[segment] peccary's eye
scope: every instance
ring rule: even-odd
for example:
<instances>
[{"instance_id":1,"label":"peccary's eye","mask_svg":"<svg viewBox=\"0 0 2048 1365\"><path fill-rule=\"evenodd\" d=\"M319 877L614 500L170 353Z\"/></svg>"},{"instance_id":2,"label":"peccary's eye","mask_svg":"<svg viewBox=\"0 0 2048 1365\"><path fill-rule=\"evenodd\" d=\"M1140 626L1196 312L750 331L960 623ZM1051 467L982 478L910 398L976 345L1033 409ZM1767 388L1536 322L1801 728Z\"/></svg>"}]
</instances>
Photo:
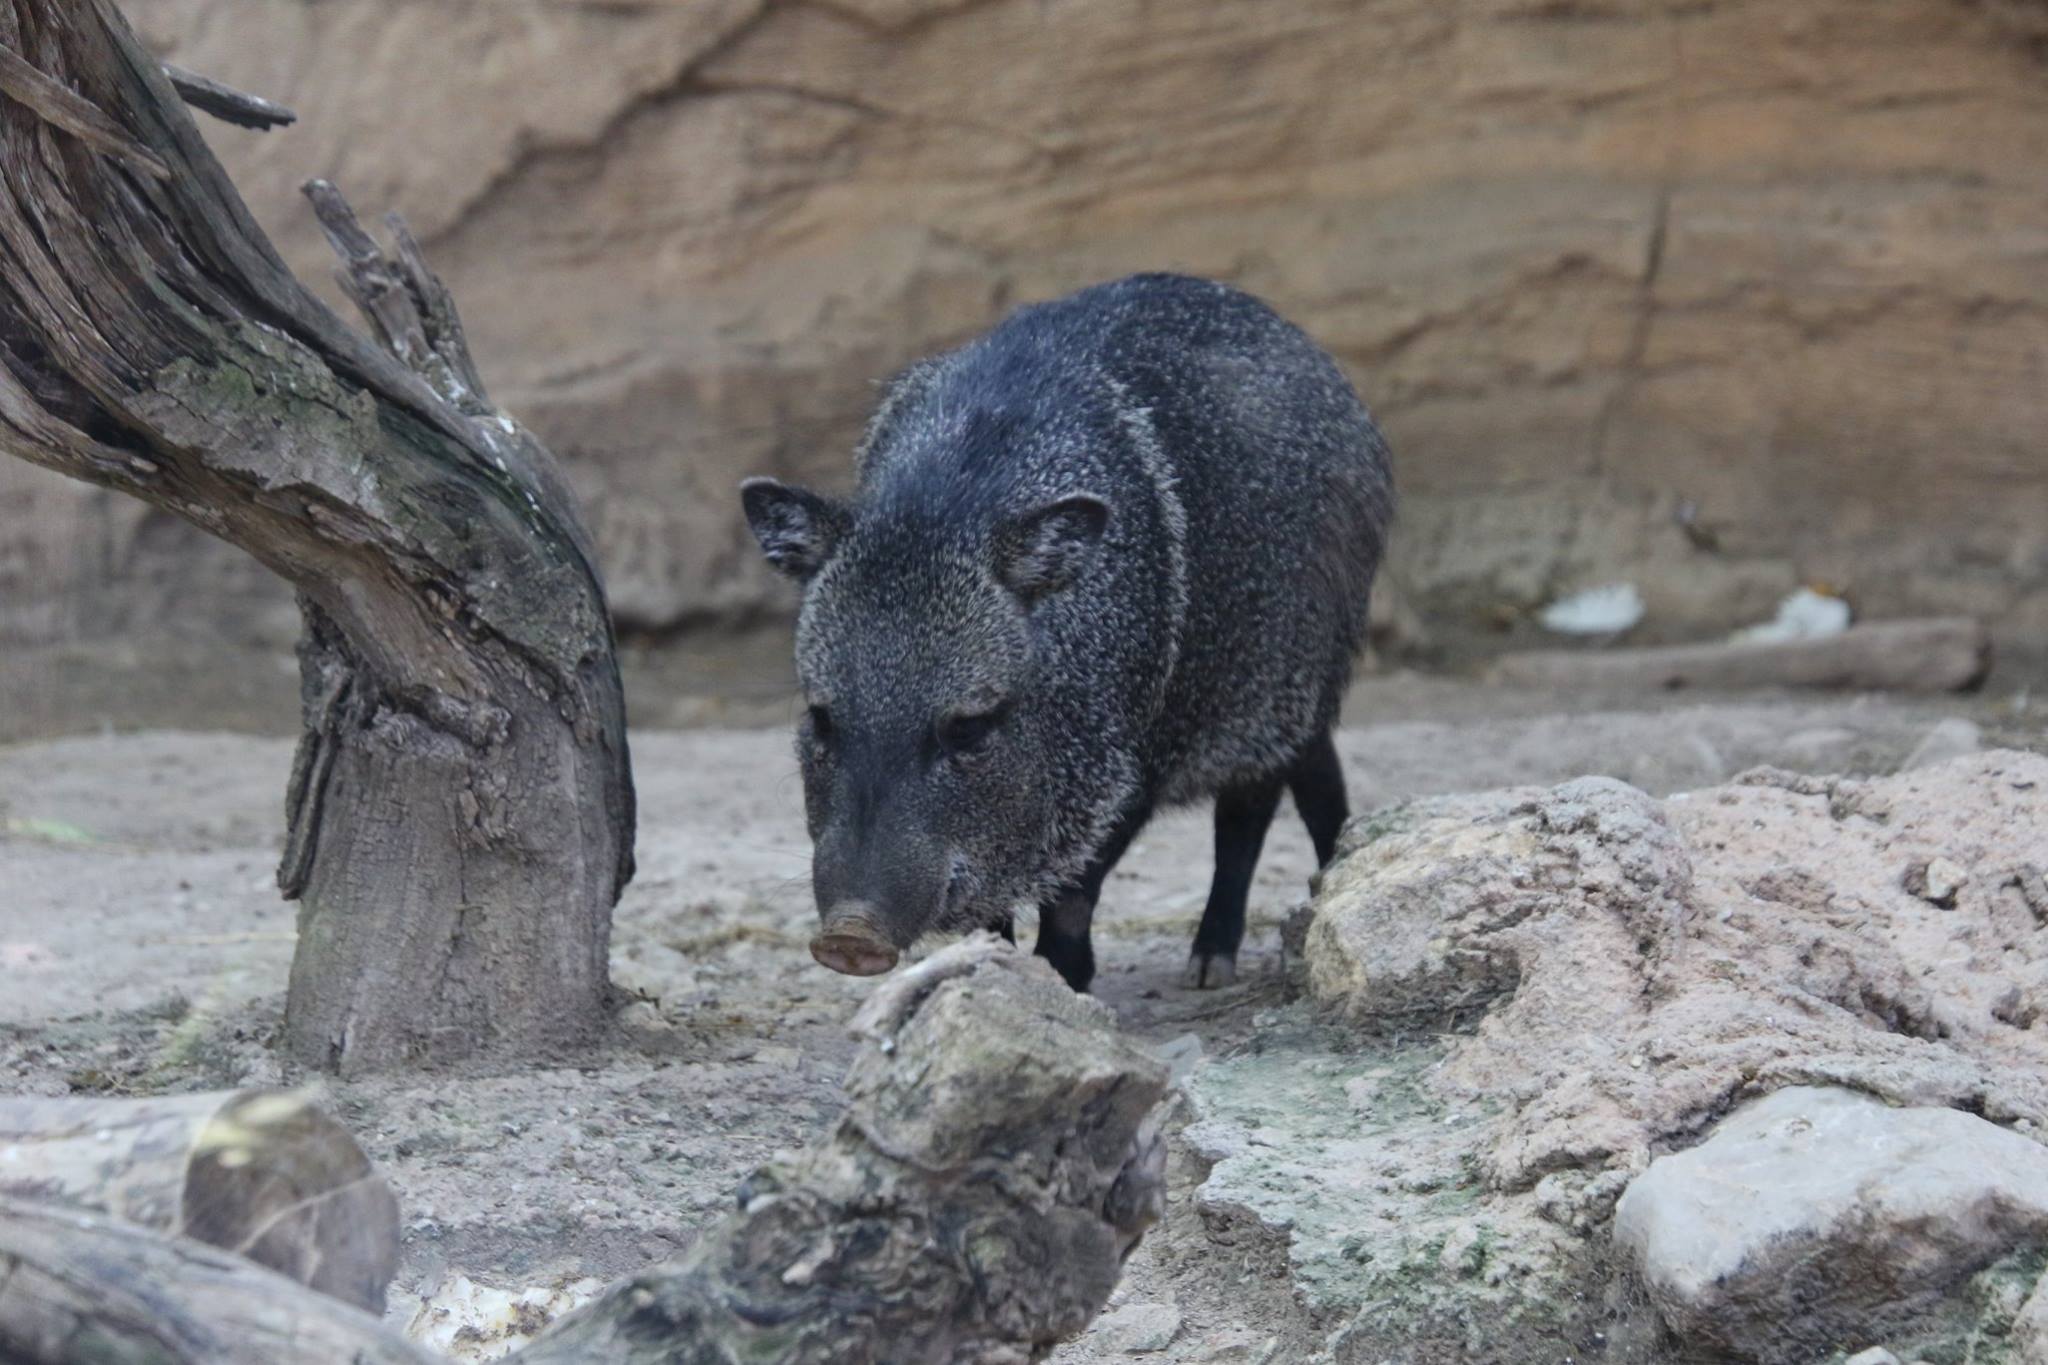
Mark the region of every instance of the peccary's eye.
<instances>
[{"instance_id":1,"label":"peccary's eye","mask_svg":"<svg viewBox=\"0 0 2048 1365\"><path fill-rule=\"evenodd\" d=\"M833 721L829 709L821 705L810 705L807 711L807 721L811 737L820 744L826 744L832 740L834 733Z\"/></svg>"},{"instance_id":2,"label":"peccary's eye","mask_svg":"<svg viewBox=\"0 0 2048 1365\"><path fill-rule=\"evenodd\" d=\"M1002 723L1003 713L1000 709L976 713L951 715L941 720L937 728L940 745L947 753L957 755L971 755L984 749Z\"/></svg>"}]
</instances>

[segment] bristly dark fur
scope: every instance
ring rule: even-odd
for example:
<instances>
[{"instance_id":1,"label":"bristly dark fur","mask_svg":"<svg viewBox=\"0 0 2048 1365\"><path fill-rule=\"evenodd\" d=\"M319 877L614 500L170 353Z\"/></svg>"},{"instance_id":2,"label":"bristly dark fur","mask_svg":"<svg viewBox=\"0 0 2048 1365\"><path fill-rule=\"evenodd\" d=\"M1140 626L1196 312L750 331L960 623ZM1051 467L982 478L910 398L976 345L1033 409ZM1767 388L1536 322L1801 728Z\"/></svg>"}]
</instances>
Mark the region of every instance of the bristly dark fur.
<instances>
[{"instance_id":1,"label":"bristly dark fur","mask_svg":"<svg viewBox=\"0 0 2048 1365\"><path fill-rule=\"evenodd\" d=\"M1367 599L1393 505L1388 451L1370 416L1333 361L1301 332L1251 296L1211 281L1149 273L1019 310L978 341L909 368L890 385L858 454L858 491L845 505L759 480L747 488L748 517L777 561L806 583L797 642L798 676L814 708L800 735L821 909L848 897L879 906L902 944L928 929L1000 922L1019 904L1043 904L1076 886L1119 827L1154 809L1280 778L1333 723L1366 629Z\"/></svg>"}]
</instances>

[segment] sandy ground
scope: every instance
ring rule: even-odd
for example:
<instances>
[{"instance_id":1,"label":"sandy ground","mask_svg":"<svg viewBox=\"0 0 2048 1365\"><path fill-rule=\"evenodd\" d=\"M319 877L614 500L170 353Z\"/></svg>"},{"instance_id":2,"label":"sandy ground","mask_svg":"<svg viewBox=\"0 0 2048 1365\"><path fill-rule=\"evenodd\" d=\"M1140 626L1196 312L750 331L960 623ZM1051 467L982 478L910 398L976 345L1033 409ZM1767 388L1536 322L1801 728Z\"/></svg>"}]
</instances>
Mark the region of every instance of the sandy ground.
<instances>
[{"instance_id":1,"label":"sandy ground","mask_svg":"<svg viewBox=\"0 0 2048 1365\"><path fill-rule=\"evenodd\" d=\"M568 1066L328 1084L325 1096L391 1176L404 1208L407 1251L390 1310L401 1323L467 1279L510 1290L619 1274L670 1253L721 1212L749 1168L825 1126L850 1049L842 1029L865 987L814 967L803 947L813 917L793 760L781 730L703 729L636 734L641 870L616 914L613 973L628 995L611 1042ZM233 734L157 732L37 741L0 749L0 1092L43 1094L207 1088L285 1080L267 1044L280 1012L294 917L272 886L289 742ZM1357 810L1402 797L1607 773L1661 793L1715 783L1760 762L1806 771L1890 772L1957 710L1969 710L2004 742L2043 747L2039 716L2019 707L1826 697L1557 714L1554 701L1445 687L1432 717L1427 686L1408 680L1362 686L1349 713L1403 718L1347 727L1339 737ZM1300 825L1284 811L1260 868L1241 985L1197 994L1175 984L1208 874L1208 822L1197 812L1164 817L1141 837L1106 889L1098 928L1099 992L1145 1040L1223 1060L1259 1048L1259 1021L1284 1001L1276 925L1303 898L1311 858ZM1255 1239L1234 1244L1191 1212L1205 1164L1177 1146L1170 1218L1134 1257L1116 1304L1143 1311L1109 1319L1055 1357L1067 1365L1126 1358L1131 1321L1180 1314L1160 1361L1285 1360L1306 1327Z\"/></svg>"}]
</instances>

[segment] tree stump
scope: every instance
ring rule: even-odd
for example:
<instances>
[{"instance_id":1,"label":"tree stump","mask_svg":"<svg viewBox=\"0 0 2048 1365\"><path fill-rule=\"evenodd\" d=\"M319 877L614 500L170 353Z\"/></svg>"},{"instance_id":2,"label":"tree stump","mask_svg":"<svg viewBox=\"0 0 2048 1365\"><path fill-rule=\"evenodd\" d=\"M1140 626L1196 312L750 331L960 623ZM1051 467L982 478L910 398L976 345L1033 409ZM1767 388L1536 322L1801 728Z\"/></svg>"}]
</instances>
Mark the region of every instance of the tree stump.
<instances>
[{"instance_id":1,"label":"tree stump","mask_svg":"<svg viewBox=\"0 0 2048 1365\"><path fill-rule=\"evenodd\" d=\"M0 1194L95 1210L149 1229L195 1239L274 1269L303 1285L373 1312L381 1312L400 1250L395 1196L347 1131L302 1096L279 1092L245 1091L135 1099L0 1099Z\"/></svg>"},{"instance_id":2,"label":"tree stump","mask_svg":"<svg viewBox=\"0 0 2048 1365\"><path fill-rule=\"evenodd\" d=\"M343 257L342 283L373 326L375 343L351 331L290 275L239 199L159 65L144 52L110 0L0 0L0 450L152 502L241 547L297 585L306 627L300 650L304 731L288 788L289 836L278 880L301 909L284 1033L299 1062L345 1072L485 1051L529 1057L588 1041L604 1020L610 911L632 868L634 805L610 615L588 541L552 456L486 397L450 297L397 220L389 253L364 233L332 187L312 187L317 212ZM250 122L275 121L285 111L180 74L195 100Z\"/></svg>"}]
</instances>

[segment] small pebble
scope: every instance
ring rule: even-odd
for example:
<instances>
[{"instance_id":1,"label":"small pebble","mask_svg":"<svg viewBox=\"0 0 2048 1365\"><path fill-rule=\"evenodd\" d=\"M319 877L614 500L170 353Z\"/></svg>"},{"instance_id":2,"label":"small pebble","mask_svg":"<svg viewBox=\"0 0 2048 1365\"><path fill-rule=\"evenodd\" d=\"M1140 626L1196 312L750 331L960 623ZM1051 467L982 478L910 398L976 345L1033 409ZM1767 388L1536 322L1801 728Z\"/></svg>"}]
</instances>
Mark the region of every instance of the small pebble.
<instances>
[{"instance_id":1,"label":"small pebble","mask_svg":"<svg viewBox=\"0 0 2048 1365\"><path fill-rule=\"evenodd\" d=\"M1968 871L1953 860L1944 856L1936 856L1922 863L1913 863L1907 870L1903 879L1904 888L1910 893L1941 908L1953 908L1962 887L1968 880Z\"/></svg>"}]
</instances>

